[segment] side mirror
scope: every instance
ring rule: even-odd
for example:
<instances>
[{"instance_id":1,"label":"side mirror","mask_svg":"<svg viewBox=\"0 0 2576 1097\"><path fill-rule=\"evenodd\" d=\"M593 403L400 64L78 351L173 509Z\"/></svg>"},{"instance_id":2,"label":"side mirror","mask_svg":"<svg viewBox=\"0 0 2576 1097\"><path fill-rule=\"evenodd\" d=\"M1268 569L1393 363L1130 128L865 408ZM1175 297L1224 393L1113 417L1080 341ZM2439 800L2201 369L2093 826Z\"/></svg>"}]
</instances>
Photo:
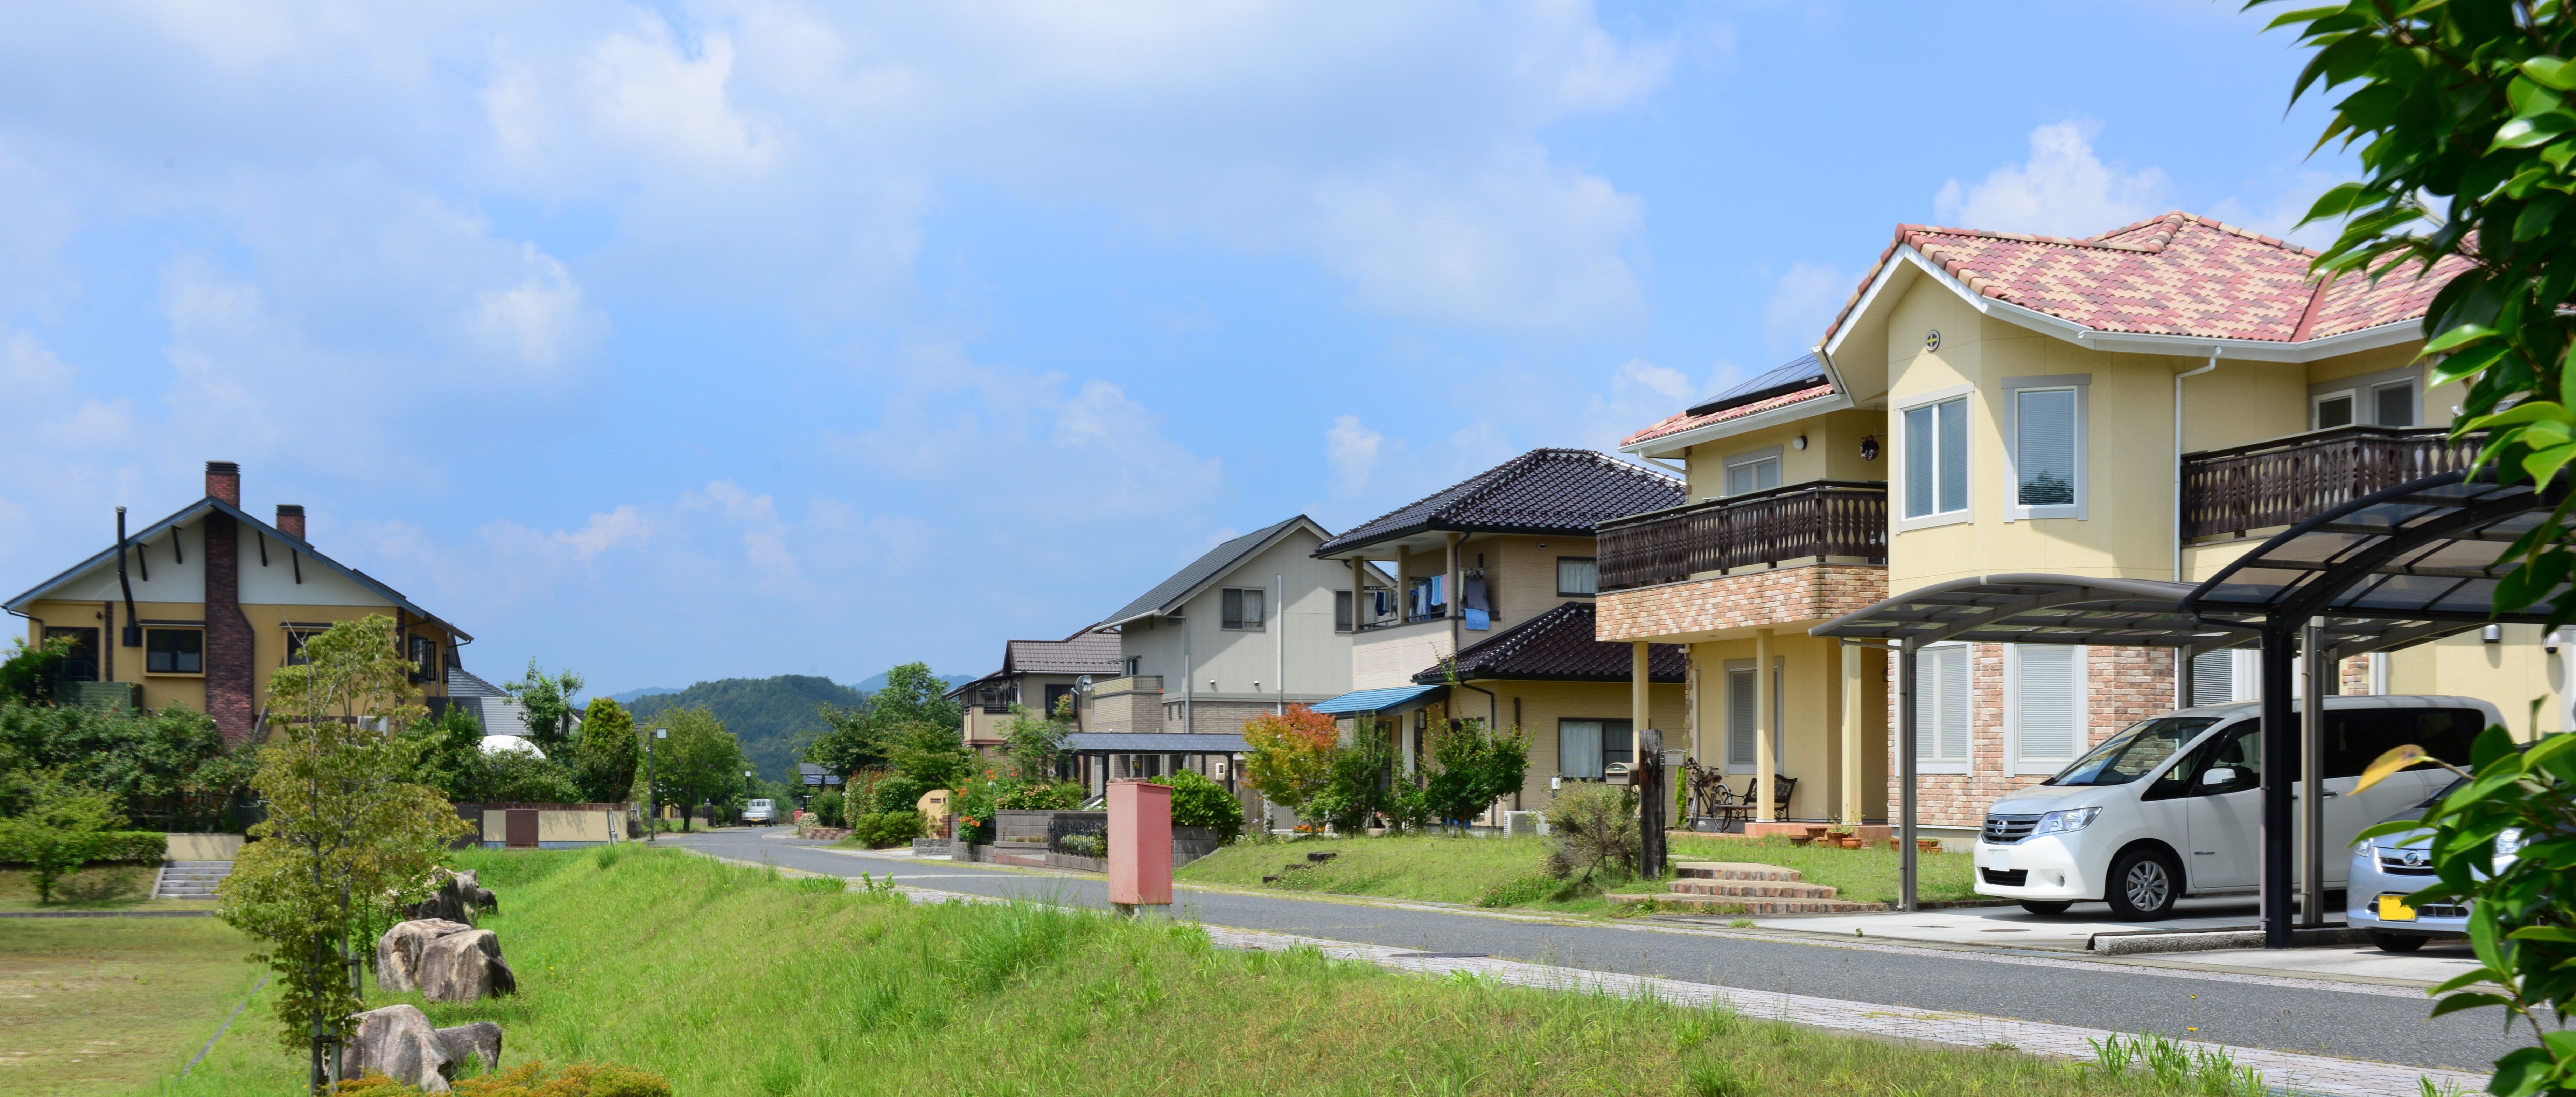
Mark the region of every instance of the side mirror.
<instances>
[{"instance_id":1,"label":"side mirror","mask_svg":"<svg viewBox=\"0 0 2576 1097\"><path fill-rule=\"evenodd\" d=\"M2231 785L2239 781L2239 772L2235 768L2222 766L2209 769L2203 773L2200 783L2204 786L2214 786Z\"/></svg>"}]
</instances>

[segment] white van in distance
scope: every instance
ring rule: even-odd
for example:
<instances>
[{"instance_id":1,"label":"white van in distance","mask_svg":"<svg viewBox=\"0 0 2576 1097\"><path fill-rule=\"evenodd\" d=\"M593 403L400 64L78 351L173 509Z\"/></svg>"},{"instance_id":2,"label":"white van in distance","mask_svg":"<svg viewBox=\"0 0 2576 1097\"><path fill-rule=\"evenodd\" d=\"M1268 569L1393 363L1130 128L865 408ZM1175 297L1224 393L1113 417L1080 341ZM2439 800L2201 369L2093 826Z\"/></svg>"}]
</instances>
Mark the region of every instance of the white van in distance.
<instances>
[{"instance_id":1,"label":"white van in distance","mask_svg":"<svg viewBox=\"0 0 2576 1097\"><path fill-rule=\"evenodd\" d=\"M2255 892L2259 841L2261 738L2256 702L2190 708L2145 720L2122 730L2039 786L2017 791L1991 808L1975 847L1976 893L2012 899L2034 913L2059 914L2077 901L2106 901L2118 918L2145 919L2166 916L2181 897ZM2420 801L2452 775L2427 763L2354 795L2356 780L2371 761L2392 747L2412 743L2453 764L2466 765L2474 738L2502 718L2493 704L2463 696L2327 696L2323 760L2326 888L2343 887L2349 862L2344 852L2360 830Z\"/></svg>"},{"instance_id":2,"label":"white van in distance","mask_svg":"<svg viewBox=\"0 0 2576 1097\"><path fill-rule=\"evenodd\" d=\"M773 801L769 799L753 799L748 801L742 817L745 823L776 823L776 813Z\"/></svg>"}]
</instances>

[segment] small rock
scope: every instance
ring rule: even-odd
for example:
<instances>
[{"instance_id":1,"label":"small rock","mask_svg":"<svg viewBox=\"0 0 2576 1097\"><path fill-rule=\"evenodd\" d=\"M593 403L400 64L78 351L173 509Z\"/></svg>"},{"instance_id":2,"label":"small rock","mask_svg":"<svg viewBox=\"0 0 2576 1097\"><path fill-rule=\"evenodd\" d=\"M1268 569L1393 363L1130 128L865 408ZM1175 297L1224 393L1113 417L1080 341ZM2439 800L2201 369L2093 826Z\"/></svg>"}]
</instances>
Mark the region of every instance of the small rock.
<instances>
[{"instance_id":1,"label":"small rock","mask_svg":"<svg viewBox=\"0 0 2576 1097\"><path fill-rule=\"evenodd\" d=\"M472 927L464 923L439 919L417 919L396 924L381 937L377 947L377 979L385 990L402 991L419 989L418 973L423 951L435 940L458 933L470 932Z\"/></svg>"},{"instance_id":2,"label":"small rock","mask_svg":"<svg viewBox=\"0 0 2576 1097\"><path fill-rule=\"evenodd\" d=\"M424 1013L415 1007L404 1003L353 1015L357 1024L344 1057L344 1069L350 1078L370 1073L383 1074L405 1084L432 1093L448 1092L453 1058Z\"/></svg>"},{"instance_id":3,"label":"small rock","mask_svg":"<svg viewBox=\"0 0 2576 1097\"><path fill-rule=\"evenodd\" d=\"M470 1061L479 1061L481 1070L486 1073L496 1070L502 1049L503 1030L496 1023L486 1021L435 1030L435 1034L445 1048L453 1064L461 1065Z\"/></svg>"},{"instance_id":4,"label":"small rock","mask_svg":"<svg viewBox=\"0 0 2576 1097\"><path fill-rule=\"evenodd\" d=\"M488 996L500 996L515 993L515 976L502 958L497 936L486 930L471 930L434 939L423 951L417 974L420 991L432 1001L469 1002Z\"/></svg>"}]
</instances>

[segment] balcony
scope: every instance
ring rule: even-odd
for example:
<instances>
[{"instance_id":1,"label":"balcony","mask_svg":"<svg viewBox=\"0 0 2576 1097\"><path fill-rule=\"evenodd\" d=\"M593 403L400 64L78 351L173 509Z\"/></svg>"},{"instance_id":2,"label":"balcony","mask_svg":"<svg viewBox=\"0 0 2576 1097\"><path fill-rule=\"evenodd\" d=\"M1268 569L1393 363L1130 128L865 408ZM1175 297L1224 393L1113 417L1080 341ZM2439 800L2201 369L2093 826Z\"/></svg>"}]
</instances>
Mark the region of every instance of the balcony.
<instances>
[{"instance_id":1,"label":"balcony","mask_svg":"<svg viewBox=\"0 0 2576 1097\"><path fill-rule=\"evenodd\" d=\"M2253 531L2293 525L2355 498L2430 475L2466 467L2484 440L2481 434L2454 445L2446 428L2404 428L2352 426L2184 455L2180 536L2186 541L2208 538L2244 538Z\"/></svg>"},{"instance_id":2,"label":"balcony","mask_svg":"<svg viewBox=\"0 0 2576 1097\"><path fill-rule=\"evenodd\" d=\"M1703 502L1614 520L1601 525L1598 540L1600 590L1607 592L1681 581L1696 575L1805 559L1838 558L1883 563L1888 555L1888 507L1884 482L1811 481L1730 498Z\"/></svg>"}]
</instances>

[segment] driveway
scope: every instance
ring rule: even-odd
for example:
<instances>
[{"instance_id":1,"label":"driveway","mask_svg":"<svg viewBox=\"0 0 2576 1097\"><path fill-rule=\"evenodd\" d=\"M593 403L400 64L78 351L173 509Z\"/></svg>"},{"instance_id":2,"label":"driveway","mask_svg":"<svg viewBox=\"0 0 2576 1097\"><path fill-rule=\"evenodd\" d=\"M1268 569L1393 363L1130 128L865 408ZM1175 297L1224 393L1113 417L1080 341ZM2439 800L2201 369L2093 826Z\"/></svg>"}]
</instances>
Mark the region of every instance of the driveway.
<instances>
[{"instance_id":1,"label":"driveway","mask_svg":"<svg viewBox=\"0 0 2576 1097\"><path fill-rule=\"evenodd\" d=\"M1210 925L1279 932L1441 953L1461 953L1917 1009L1945 1010L2122 1031L2157 1031L2244 1046L2479 1072L2525 1042L2501 1030L2496 1016L2479 1011L2430 1020L2420 987L2318 972L2288 974L2191 957L2087 958L2033 949L1877 940L1809 931L1745 930L1658 920L1596 922L1441 907L1184 887L1176 889L1175 915ZM1031 871L827 848L772 832L734 831L663 839L715 855L844 877L866 874L928 889L1104 908L1106 882L1094 875Z\"/></svg>"}]
</instances>

